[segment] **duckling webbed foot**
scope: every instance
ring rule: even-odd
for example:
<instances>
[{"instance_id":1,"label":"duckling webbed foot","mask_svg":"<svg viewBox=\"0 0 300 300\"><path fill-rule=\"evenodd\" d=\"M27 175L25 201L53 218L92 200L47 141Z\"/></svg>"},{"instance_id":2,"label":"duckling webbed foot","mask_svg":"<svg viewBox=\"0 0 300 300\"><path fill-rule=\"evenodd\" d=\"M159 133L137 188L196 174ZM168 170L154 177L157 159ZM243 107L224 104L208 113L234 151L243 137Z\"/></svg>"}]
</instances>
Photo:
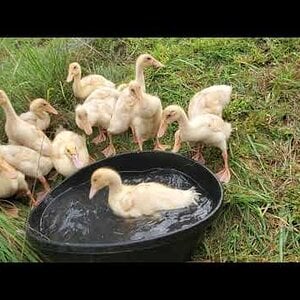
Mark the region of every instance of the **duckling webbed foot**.
<instances>
[{"instance_id":1,"label":"duckling webbed foot","mask_svg":"<svg viewBox=\"0 0 300 300\"><path fill-rule=\"evenodd\" d=\"M103 142L106 141L106 136L103 130L101 129L99 129L99 135L92 140L93 143L97 145L98 144Z\"/></svg>"},{"instance_id":2,"label":"duckling webbed foot","mask_svg":"<svg viewBox=\"0 0 300 300\"><path fill-rule=\"evenodd\" d=\"M222 170L216 174L216 175L220 181L220 182L227 183L230 181L231 175L229 169L224 169Z\"/></svg>"},{"instance_id":3,"label":"duckling webbed foot","mask_svg":"<svg viewBox=\"0 0 300 300\"><path fill-rule=\"evenodd\" d=\"M202 164L205 164L205 160L202 154L202 153L197 151L192 157L192 159Z\"/></svg>"},{"instance_id":4,"label":"duckling webbed foot","mask_svg":"<svg viewBox=\"0 0 300 300\"><path fill-rule=\"evenodd\" d=\"M170 148L170 147L171 146L162 144L157 140L155 144L154 150L157 150L164 151Z\"/></svg>"},{"instance_id":5,"label":"duckling webbed foot","mask_svg":"<svg viewBox=\"0 0 300 300\"><path fill-rule=\"evenodd\" d=\"M113 144L111 144L103 150L101 151L104 156L107 157L115 155L116 153L115 146L114 148Z\"/></svg>"}]
</instances>

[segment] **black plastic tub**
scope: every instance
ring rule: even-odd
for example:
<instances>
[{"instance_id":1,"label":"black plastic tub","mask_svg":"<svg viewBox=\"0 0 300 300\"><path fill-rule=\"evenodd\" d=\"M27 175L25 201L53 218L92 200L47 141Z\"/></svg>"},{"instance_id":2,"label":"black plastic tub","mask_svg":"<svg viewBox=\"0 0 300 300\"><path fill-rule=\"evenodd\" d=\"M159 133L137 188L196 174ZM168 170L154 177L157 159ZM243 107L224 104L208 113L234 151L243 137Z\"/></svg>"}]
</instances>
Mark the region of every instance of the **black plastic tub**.
<instances>
[{"instance_id":1,"label":"black plastic tub","mask_svg":"<svg viewBox=\"0 0 300 300\"><path fill-rule=\"evenodd\" d=\"M192 252L197 242L202 240L205 229L213 220L221 207L223 196L223 188L212 172L204 166L181 155L168 152L142 152L121 154L97 162L80 170L75 174L64 181L49 193L43 202L30 213L27 229L27 236L29 241L39 252L45 261L62 262L181 262L190 260ZM163 182L184 189L193 186L201 193L201 200L197 206L175 211L162 213L161 219L154 219L126 220L113 215L105 200L107 196L107 189L100 190L97 200L91 200L87 198L90 177L94 170L105 165L120 172L122 179L128 182L140 183L142 177L149 177L152 181Z\"/></svg>"}]
</instances>

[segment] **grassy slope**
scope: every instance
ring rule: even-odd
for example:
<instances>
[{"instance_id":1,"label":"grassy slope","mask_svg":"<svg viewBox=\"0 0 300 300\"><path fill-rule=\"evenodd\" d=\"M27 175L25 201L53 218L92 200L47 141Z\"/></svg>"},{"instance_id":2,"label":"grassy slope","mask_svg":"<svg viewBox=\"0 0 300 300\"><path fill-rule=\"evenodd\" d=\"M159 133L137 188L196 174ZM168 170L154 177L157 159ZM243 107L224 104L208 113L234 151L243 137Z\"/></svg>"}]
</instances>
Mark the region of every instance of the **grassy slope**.
<instances>
[{"instance_id":1,"label":"grassy slope","mask_svg":"<svg viewBox=\"0 0 300 300\"><path fill-rule=\"evenodd\" d=\"M72 95L71 86L65 82L68 62L79 61L82 65L84 74L99 73L117 83L126 82L133 78L135 58L141 53L149 52L167 66L163 69L146 71L147 92L159 95L164 105L176 103L186 108L192 95L201 89L214 84L231 84L233 88L232 100L224 112L224 118L231 122L235 129L230 140L230 164L233 175L231 181L225 188L225 203L223 212L207 232L204 246L200 245L193 256L196 261L300 261L299 238L300 234L299 135L300 61L299 57L300 39L173 39L100 39L96 40L62 39L25 39L21 40L9 39L0 40L0 87L8 93L18 113L27 109L29 100L38 97L46 97L62 114L53 120L53 127L48 132L51 137L57 125L61 124L78 132L75 126L73 113L76 101ZM215 171L221 167L222 162L219 150L206 147L205 154L208 167ZM116 147L119 152L135 149L127 134L116 138ZM105 145L98 147L88 144L94 158L103 158L99 148L103 149ZM172 135L176 127L172 126L164 142L173 144ZM0 129L1 142L6 142L4 130ZM146 142L146 149L152 149L152 142ZM0 115L2 129L4 117L1 109ZM183 147L181 152L189 155L187 147ZM2 233L2 222L0 228Z\"/></svg>"}]
</instances>

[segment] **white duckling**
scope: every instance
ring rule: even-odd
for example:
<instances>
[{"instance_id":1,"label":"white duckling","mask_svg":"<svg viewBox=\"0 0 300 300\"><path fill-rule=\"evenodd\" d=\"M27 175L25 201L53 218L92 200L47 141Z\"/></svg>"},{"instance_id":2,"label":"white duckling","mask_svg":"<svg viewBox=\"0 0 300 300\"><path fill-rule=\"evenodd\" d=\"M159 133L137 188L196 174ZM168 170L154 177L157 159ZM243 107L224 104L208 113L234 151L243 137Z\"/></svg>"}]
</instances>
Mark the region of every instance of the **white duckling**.
<instances>
[{"instance_id":1,"label":"white duckling","mask_svg":"<svg viewBox=\"0 0 300 300\"><path fill-rule=\"evenodd\" d=\"M90 159L86 143L85 137L79 135L71 131L61 128L56 135L52 143L53 145L53 154L52 159L54 167L58 173L66 177L70 176L82 167L86 166L90 163Z\"/></svg>"},{"instance_id":2,"label":"white duckling","mask_svg":"<svg viewBox=\"0 0 300 300\"><path fill-rule=\"evenodd\" d=\"M143 151L143 142L155 137L156 141L154 150L165 150L168 146L160 144L157 134L159 129L162 115L162 107L161 100L157 97L146 93L142 91L142 86L136 81L131 81L129 84L129 89L136 99L135 104L133 110L133 116L130 125L134 129L136 139L139 146L140 151Z\"/></svg>"},{"instance_id":3,"label":"white duckling","mask_svg":"<svg viewBox=\"0 0 300 300\"><path fill-rule=\"evenodd\" d=\"M192 204L197 204L197 202L199 195L193 188L188 190L183 190L172 188L156 182L142 183L135 185L127 185L123 184L120 175L115 171L109 168L99 168L91 175L91 186L89 196L90 200L94 197L98 190L108 186L109 190L108 203L113 212L120 217L129 218L133 218L140 217L144 215L153 215L158 212L164 210L173 210L187 207Z\"/></svg>"},{"instance_id":4,"label":"white duckling","mask_svg":"<svg viewBox=\"0 0 300 300\"><path fill-rule=\"evenodd\" d=\"M24 191L29 198L32 204L33 204L37 203L28 187L28 185L25 179L25 175L20 172L16 170L0 155L0 198L9 198L20 192L23 193Z\"/></svg>"},{"instance_id":5,"label":"white duckling","mask_svg":"<svg viewBox=\"0 0 300 300\"><path fill-rule=\"evenodd\" d=\"M26 147L18 145L0 145L0 154L8 163L21 172L27 176L30 177L39 179L44 188L45 192L50 192L50 187L45 177L49 173L53 167L52 161L50 157L41 156L38 152Z\"/></svg>"},{"instance_id":6,"label":"white duckling","mask_svg":"<svg viewBox=\"0 0 300 300\"><path fill-rule=\"evenodd\" d=\"M114 88L115 84L107 79L100 75L95 74L86 76L82 78L81 77L81 68L79 64L80 63L74 62L70 64L69 65L68 74L67 78L67 82L71 82L74 80L72 88L74 93L75 97L80 99L83 100L87 98L94 90L100 87L110 87Z\"/></svg>"},{"instance_id":7,"label":"white duckling","mask_svg":"<svg viewBox=\"0 0 300 300\"><path fill-rule=\"evenodd\" d=\"M103 129L107 129L109 125L117 99L118 93L114 94L110 93L105 94L104 89L100 89L94 91L83 104L76 105L75 114L75 121L77 125L80 129L84 130L87 135L91 135L93 131L92 127L98 127L99 131L99 134L93 141L96 145L106 140L106 136ZM112 137L111 134L107 134L109 139L109 146L102 151L106 158L107 156L115 155L116 151L112 141Z\"/></svg>"},{"instance_id":8,"label":"white duckling","mask_svg":"<svg viewBox=\"0 0 300 300\"><path fill-rule=\"evenodd\" d=\"M224 162L224 169L216 174L220 181L227 183L230 179L230 172L228 164L227 141L229 139L232 129L231 124L224 121L223 119L216 115L210 114L202 114L189 120L183 109L178 105L170 105L164 109L160 129L158 135L159 137L163 136L167 128L168 124L177 121L179 125L179 129L175 132L175 142L172 152L178 152L181 146L181 142L193 142L197 143L199 142L207 145L211 145L217 147L222 151L222 155Z\"/></svg>"},{"instance_id":9,"label":"white duckling","mask_svg":"<svg viewBox=\"0 0 300 300\"><path fill-rule=\"evenodd\" d=\"M5 131L8 138L10 144L21 145L25 146L34 150L40 153L44 156L51 156L52 152L52 146L51 142L45 134L39 129L23 120L17 115L6 94L3 90L0 90L0 105L4 110L6 116Z\"/></svg>"},{"instance_id":10,"label":"white duckling","mask_svg":"<svg viewBox=\"0 0 300 300\"><path fill-rule=\"evenodd\" d=\"M134 101L131 96L128 86L128 84L121 84L118 88L119 91L121 91L120 97L118 99L110 124L108 131L114 135L120 134L126 131L130 127L130 123L132 118L132 106ZM145 91L144 69L151 66L157 68L165 66L149 54L142 54L136 59L135 80L141 85L142 91ZM132 132L134 141L137 142L135 135L134 129L131 127Z\"/></svg>"},{"instance_id":11,"label":"white duckling","mask_svg":"<svg viewBox=\"0 0 300 300\"><path fill-rule=\"evenodd\" d=\"M49 102L42 98L37 98L30 103L30 107L28 112L20 114L20 118L28 123L33 125L37 127L39 129L44 131L45 130L49 127L51 119L49 113L56 115L58 114L57 110L52 106L51 106Z\"/></svg>"}]
</instances>

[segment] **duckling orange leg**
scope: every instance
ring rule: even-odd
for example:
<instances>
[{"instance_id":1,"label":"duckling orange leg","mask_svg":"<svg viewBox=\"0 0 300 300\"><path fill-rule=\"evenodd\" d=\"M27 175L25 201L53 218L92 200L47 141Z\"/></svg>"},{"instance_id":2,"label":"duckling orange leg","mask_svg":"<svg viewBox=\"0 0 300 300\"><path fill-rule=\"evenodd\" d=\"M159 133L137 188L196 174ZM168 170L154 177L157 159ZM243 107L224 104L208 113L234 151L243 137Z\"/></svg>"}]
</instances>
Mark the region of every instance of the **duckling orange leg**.
<instances>
[{"instance_id":1,"label":"duckling orange leg","mask_svg":"<svg viewBox=\"0 0 300 300\"><path fill-rule=\"evenodd\" d=\"M130 126L132 132L134 144L135 142L137 145L138 142L134 127L132 126Z\"/></svg>"},{"instance_id":2,"label":"duckling orange leg","mask_svg":"<svg viewBox=\"0 0 300 300\"><path fill-rule=\"evenodd\" d=\"M197 144L197 149L195 155L192 156L192 159L197 161L202 164L205 164L205 160L203 156L202 151L201 151L203 147L200 143L198 146Z\"/></svg>"},{"instance_id":3,"label":"duckling orange leg","mask_svg":"<svg viewBox=\"0 0 300 300\"><path fill-rule=\"evenodd\" d=\"M174 136L175 137L175 141L172 151L173 153L177 153L180 149L181 147L181 143L180 132L181 131L177 130Z\"/></svg>"},{"instance_id":4,"label":"duckling orange leg","mask_svg":"<svg viewBox=\"0 0 300 300\"><path fill-rule=\"evenodd\" d=\"M43 176L38 177L39 180L42 184L46 192L49 192L51 188L50 187L45 177Z\"/></svg>"},{"instance_id":5,"label":"duckling orange leg","mask_svg":"<svg viewBox=\"0 0 300 300\"><path fill-rule=\"evenodd\" d=\"M139 145L139 151L141 151L142 153L143 149L143 144L144 140L140 137L137 137L138 147Z\"/></svg>"},{"instance_id":6,"label":"duckling orange leg","mask_svg":"<svg viewBox=\"0 0 300 300\"><path fill-rule=\"evenodd\" d=\"M30 190L28 190L27 189L26 194L30 200L30 205L37 206L37 204L38 204L36 200L33 196Z\"/></svg>"},{"instance_id":7,"label":"duckling orange leg","mask_svg":"<svg viewBox=\"0 0 300 300\"><path fill-rule=\"evenodd\" d=\"M223 153L222 151L222 155L224 162L224 169L217 173L216 175L220 181L221 182L228 183L230 180L231 176L228 164L228 156L227 151L226 149Z\"/></svg>"},{"instance_id":8,"label":"duckling orange leg","mask_svg":"<svg viewBox=\"0 0 300 300\"><path fill-rule=\"evenodd\" d=\"M108 147L107 147L103 150L101 151L105 157L107 157L112 156L116 154L116 151L112 141L112 136L109 134L108 133L109 143Z\"/></svg>"},{"instance_id":9,"label":"duckling orange leg","mask_svg":"<svg viewBox=\"0 0 300 300\"><path fill-rule=\"evenodd\" d=\"M97 145L98 144L105 141L106 139L105 131L100 127L99 128L99 135L92 140L93 143Z\"/></svg>"},{"instance_id":10,"label":"duckling orange leg","mask_svg":"<svg viewBox=\"0 0 300 300\"><path fill-rule=\"evenodd\" d=\"M168 145L161 144L158 137L156 137L156 141L155 145L154 150L159 150L164 151L169 148L171 147Z\"/></svg>"}]
</instances>

